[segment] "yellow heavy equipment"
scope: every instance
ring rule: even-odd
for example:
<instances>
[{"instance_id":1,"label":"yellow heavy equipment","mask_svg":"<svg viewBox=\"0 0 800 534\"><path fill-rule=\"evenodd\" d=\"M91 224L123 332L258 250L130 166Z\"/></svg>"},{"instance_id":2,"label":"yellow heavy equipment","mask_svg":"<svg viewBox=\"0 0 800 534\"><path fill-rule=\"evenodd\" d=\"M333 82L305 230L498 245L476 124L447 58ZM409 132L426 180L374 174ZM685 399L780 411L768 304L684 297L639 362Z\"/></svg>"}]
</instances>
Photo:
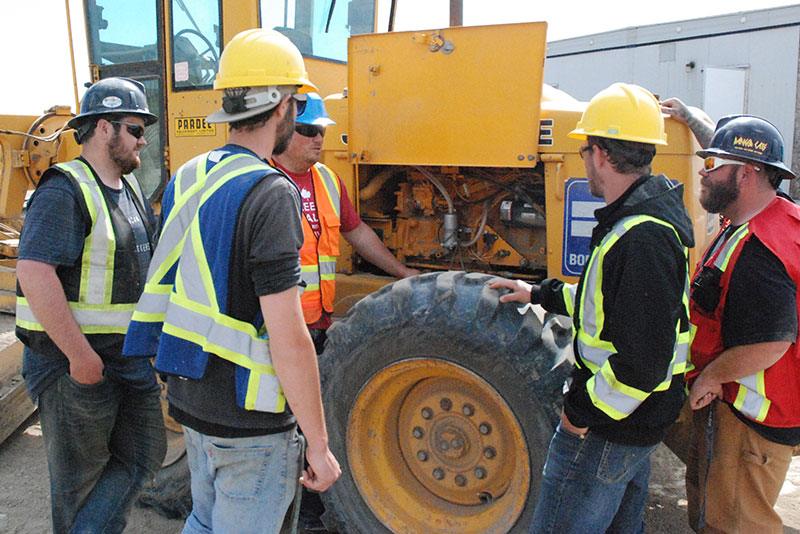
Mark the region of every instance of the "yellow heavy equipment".
<instances>
[{"instance_id":1,"label":"yellow heavy equipment","mask_svg":"<svg viewBox=\"0 0 800 534\"><path fill-rule=\"evenodd\" d=\"M211 90L222 48L237 32L254 27L274 28L288 36L304 54L311 79L320 88L335 126L328 127L322 160L340 175L361 216L405 263L427 273L395 283L362 260L343 243L336 280L338 320L331 329L320 365L331 447L343 466L343 477L323 496L327 511L323 519L332 531L363 533L525 533L535 504L538 484L568 365L560 365L560 349L570 343L570 332L551 317L519 312L485 287L490 276L501 275L537 280L550 275L575 280L587 259L594 211L603 201L590 195L577 141L568 138L586 104L542 83L546 40L546 23L440 28L427 31L376 33L377 0L290 0L84 0L92 80L118 75L138 79L146 85L151 108L162 120L148 129L142 169L136 173L151 201L157 203L171 171L195 155L224 144L228 133L203 119L220 106L220 94ZM0 117L0 216L13 217L20 213L26 193L49 164L75 156L75 145L63 127L71 112L57 106L42 117ZM659 147L652 169L685 184L685 200L694 222L698 250L702 250L718 224L699 207L697 146L686 126L667 119L668 146ZM164 470L147 500L161 508L181 513L165 486L181 487L179 462ZM389 20L403 6L391 1Z\"/></svg>"}]
</instances>

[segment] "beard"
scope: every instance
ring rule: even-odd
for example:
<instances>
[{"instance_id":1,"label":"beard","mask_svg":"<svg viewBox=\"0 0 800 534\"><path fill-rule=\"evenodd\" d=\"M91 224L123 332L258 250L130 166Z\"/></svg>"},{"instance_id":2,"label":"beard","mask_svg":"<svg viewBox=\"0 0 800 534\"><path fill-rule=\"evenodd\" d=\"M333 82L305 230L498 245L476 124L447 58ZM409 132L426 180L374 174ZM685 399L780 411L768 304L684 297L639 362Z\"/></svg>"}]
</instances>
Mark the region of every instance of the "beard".
<instances>
[{"instance_id":1,"label":"beard","mask_svg":"<svg viewBox=\"0 0 800 534\"><path fill-rule=\"evenodd\" d=\"M739 189L736 184L737 174L734 168L729 173L729 178L719 183L713 183L705 177L706 183L702 184L705 189L700 196L700 203L705 210L710 213L720 213L736 201L739 197Z\"/></svg>"},{"instance_id":2,"label":"beard","mask_svg":"<svg viewBox=\"0 0 800 534\"><path fill-rule=\"evenodd\" d=\"M122 145L122 141L120 138L120 133L117 131L109 142L107 147L110 159L117 165L122 175L128 174L139 167L141 164L139 157L135 155L133 150L126 150Z\"/></svg>"},{"instance_id":3,"label":"beard","mask_svg":"<svg viewBox=\"0 0 800 534\"><path fill-rule=\"evenodd\" d=\"M278 125L276 135L276 142L272 152L275 154L281 154L285 152L294 134L295 122L295 118L293 113L287 113L282 121Z\"/></svg>"}]
</instances>

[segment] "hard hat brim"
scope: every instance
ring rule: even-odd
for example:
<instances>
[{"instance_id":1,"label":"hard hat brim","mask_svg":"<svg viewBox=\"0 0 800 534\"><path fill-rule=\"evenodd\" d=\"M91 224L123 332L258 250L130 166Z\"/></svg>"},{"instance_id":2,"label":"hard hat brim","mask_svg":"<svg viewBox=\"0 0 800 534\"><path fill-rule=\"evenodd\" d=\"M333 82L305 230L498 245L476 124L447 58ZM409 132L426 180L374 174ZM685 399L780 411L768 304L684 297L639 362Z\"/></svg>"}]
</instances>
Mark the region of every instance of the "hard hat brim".
<instances>
[{"instance_id":1,"label":"hard hat brim","mask_svg":"<svg viewBox=\"0 0 800 534\"><path fill-rule=\"evenodd\" d=\"M148 112L138 111L122 111L118 112L108 111L96 111L75 116L67 122L67 126L71 128L76 129L83 123L92 118L98 115L114 115L135 117L139 117L143 119L146 127L158 122L158 117L155 115Z\"/></svg>"}]
</instances>

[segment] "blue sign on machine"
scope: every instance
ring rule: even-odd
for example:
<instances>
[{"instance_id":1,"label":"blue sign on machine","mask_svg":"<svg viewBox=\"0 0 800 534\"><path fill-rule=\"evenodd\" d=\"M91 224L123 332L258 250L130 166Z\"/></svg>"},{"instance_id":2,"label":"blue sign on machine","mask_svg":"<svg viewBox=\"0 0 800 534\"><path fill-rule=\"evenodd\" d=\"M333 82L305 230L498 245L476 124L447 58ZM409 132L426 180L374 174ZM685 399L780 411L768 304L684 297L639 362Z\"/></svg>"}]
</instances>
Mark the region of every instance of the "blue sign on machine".
<instances>
[{"instance_id":1,"label":"blue sign on machine","mask_svg":"<svg viewBox=\"0 0 800 534\"><path fill-rule=\"evenodd\" d=\"M606 205L603 199L593 196L589 191L588 179L584 178L569 178L565 184L564 237L563 239L562 274L568 276L579 276L589 258L591 235L593 229L597 222L594 216L594 211Z\"/></svg>"}]
</instances>

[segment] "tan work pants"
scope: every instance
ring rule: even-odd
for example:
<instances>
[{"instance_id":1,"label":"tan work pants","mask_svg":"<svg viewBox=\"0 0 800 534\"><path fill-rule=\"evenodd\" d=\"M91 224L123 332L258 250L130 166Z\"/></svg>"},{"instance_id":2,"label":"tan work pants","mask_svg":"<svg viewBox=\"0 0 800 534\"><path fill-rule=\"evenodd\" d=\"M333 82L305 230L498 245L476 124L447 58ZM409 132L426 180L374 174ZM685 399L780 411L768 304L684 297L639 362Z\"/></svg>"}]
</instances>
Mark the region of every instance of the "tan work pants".
<instances>
[{"instance_id":1,"label":"tan work pants","mask_svg":"<svg viewBox=\"0 0 800 534\"><path fill-rule=\"evenodd\" d=\"M776 502L791 461L793 448L766 440L738 419L728 404L717 401L710 406L693 413L686 477L689 522L694 531L706 534L779 534L783 532L782 521L773 508ZM710 408L715 410L713 455L708 478L706 497L705 528L699 531L697 527L703 500L703 491L706 468L706 424Z\"/></svg>"}]
</instances>

